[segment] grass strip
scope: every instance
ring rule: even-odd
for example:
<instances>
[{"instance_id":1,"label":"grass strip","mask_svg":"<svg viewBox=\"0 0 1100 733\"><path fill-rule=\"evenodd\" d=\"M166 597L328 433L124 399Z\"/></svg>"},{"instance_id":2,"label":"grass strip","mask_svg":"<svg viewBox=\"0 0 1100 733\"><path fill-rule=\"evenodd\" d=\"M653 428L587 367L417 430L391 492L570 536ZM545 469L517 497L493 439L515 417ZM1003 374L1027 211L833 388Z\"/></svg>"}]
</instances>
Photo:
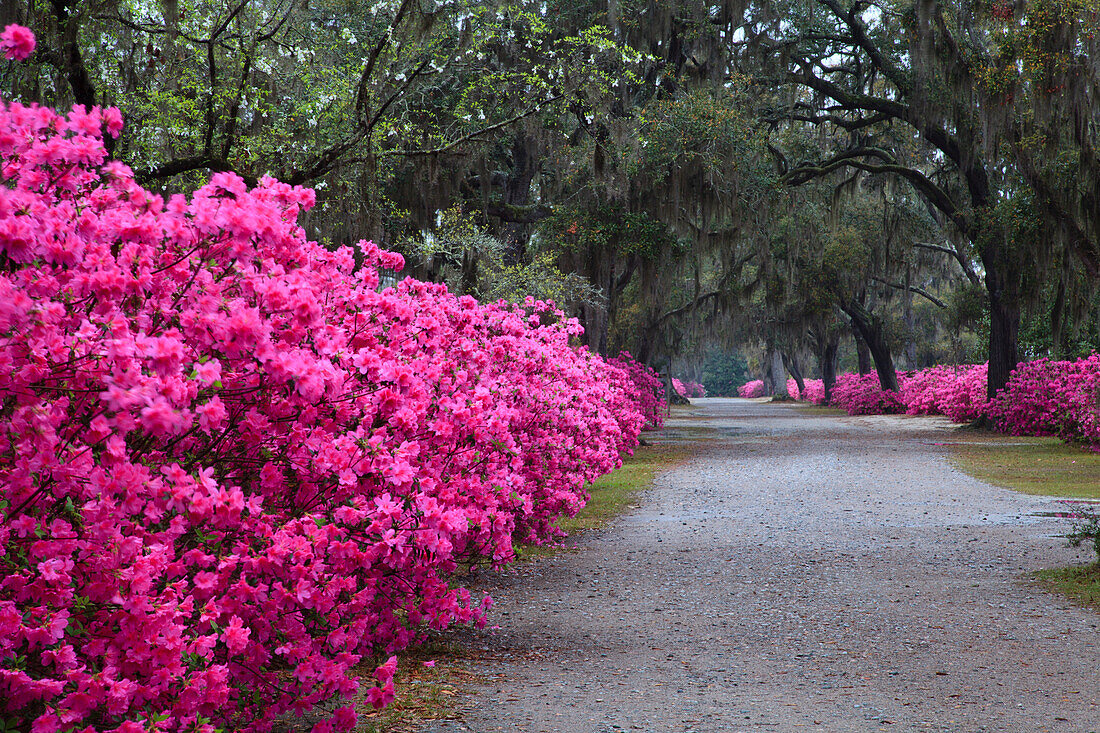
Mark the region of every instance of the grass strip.
<instances>
[{"instance_id":1,"label":"grass strip","mask_svg":"<svg viewBox=\"0 0 1100 733\"><path fill-rule=\"evenodd\" d=\"M600 527L630 508L634 508L635 495L640 491L651 487L657 473L675 463L680 458L680 452L671 446L647 445L636 448L633 455L625 458L621 467L597 480L590 488L590 499L576 516L563 519L561 527L570 534Z\"/></svg>"},{"instance_id":2,"label":"grass strip","mask_svg":"<svg viewBox=\"0 0 1100 733\"><path fill-rule=\"evenodd\" d=\"M1036 572L1033 576L1047 589L1066 596L1079 604L1100 612L1100 563L1093 563L1085 566L1049 569Z\"/></svg>"},{"instance_id":3,"label":"grass strip","mask_svg":"<svg viewBox=\"0 0 1100 733\"><path fill-rule=\"evenodd\" d=\"M951 445L950 462L959 470L986 483L1034 495L1086 498L1100 498L1100 454L1066 444L1054 438L1007 436L999 434L970 432L960 435Z\"/></svg>"}]
</instances>

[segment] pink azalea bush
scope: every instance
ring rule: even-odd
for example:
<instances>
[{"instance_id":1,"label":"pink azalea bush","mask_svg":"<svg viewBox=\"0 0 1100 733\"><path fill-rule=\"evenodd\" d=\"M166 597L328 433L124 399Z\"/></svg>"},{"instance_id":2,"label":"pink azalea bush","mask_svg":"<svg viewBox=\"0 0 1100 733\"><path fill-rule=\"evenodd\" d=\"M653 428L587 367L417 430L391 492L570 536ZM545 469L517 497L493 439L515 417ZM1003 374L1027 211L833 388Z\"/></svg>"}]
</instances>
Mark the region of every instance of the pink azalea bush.
<instances>
[{"instance_id":1,"label":"pink azalea bush","mask_svg":"<svg viewBox=\"0 0 1100 733\"><path fill-rule=\"evenodd\" d=\"M758 398L764 396L764 385L763 380L758 379L750 381L738 388L738 396L742 398Z\"/></svg>"},{"instance_id":2,"label":"pink azalea bush","mask_svg":"<svg viewBox=\"0 0 1100 733\"><path fill-rule=\"evenodd\" d=\"M838 376L832 391L832 405L845 410L851 415L886 414L904 413L905 407L898 393L882 390L877 375L873 374L863 375L847 373Z\"/></svg>"},{"instance_id":3,"label":"pink azalea bush","mask_svg":"<svg viewBox=\"0 0 1100 733\"><path fill-rule=\"evenodd\" d=\"M22 60L28 58L33 52L36 43L34 33L25 27L13 24L7 26L0 34L0 50L8 60Z\"/></svg>"},{"instance_id":4,"label":"pink azalea bush","mask_svg":"<svg viewBox=\"0 0 1100 733\"><path fill-rule=\"evenodd\" d=\"M684 382L676 378L672 378L672 382L673 388L678 395L686 399L696 397L704 397L706 393L705 387L700 383L693 381Z\"/></svg>"},{"instance_id":5,"label":"pink azalea bush","mask_svg":"<svg viewBox=\"0 0 1100 733\"><path fill-rule=\"evenodd\" d=\"M367 700L380 707L392 699L396 651L453 622L482 623L490 602L450 582L460 562L507 563L516 541L545 542L561 535L555 521L584 505L587 482L620 464L619 454L633 445L654 404L638 397L631 373L569 343L581 328L545 302L482 305L436 285L411 280L380 290L380 270L401 270L401 257L361 242L361 266L349 247L330 252L307 239L296 218L314 203L312 191L265 179L251 191L233 174L217 174L191 197L163 199L140 188L125 165L105 161L102 130L118 135L118 111L75 107L66 117L40 107L0 104L0 563L0 717L17 730L158 731L268 730L277 716L331 706L316 731L355 728L356 665L373 664Z\"/></svg>"},{"instance_id":6,"label":"pink azalea bush","mask_svg":"<svg viewBox=\"0 0 1100 733\"><path fill-rule=\"evenodd\" d=\"M629 384L624 387L637 409L645 418L644 430L653 430L662 427L667 411L667 402L665 398L665 387L656 371L650 367L637 361L627 351L622 351L618 356L609 358L608 363L621 370L629 379Z\"/></svg>"},{"instance_id":7,"label":"pink azalea bush","mask_svg":"<svg viewBox=\"0 0 1100 733\"><path fill-rule=\"evenodd\" d=\"M987 364L956 366L936 366L899 376L901 396L908 414L942 414L957 422L969 422L977 419L987 412Z\"/></svg>"},{"instance_id":8,"label":"pink azalea bush","mask_svg":"<svg viewBox=\"0 0 1100 733\"><path fill-rule=\"evenodd\" d=\"M825 397L823 380L817 379L804 379L805 394L803 394L798 388L797 382L793 379L788 379L787 384L788 393L793 399L811 402L815 404L823 404Z\"/></svg>"},{"instance_id":9,"label":"pink azalea bush","mask_svg":"<svg viewBox=\"0 0 1100 733\"><path fill-rule=\"evenodd\" d=\"M1100 354L1094 354L1089 357L1073 361L1055 361L1043 359L1020 364L1013 373L1006 387L988 406L988 414L1007 432L1018 435L1038 435L1055 436L1068 441L1078 441L1100 447Z\"/></svg>"},{"instance_id":10,"label":"pink azalea bush","mask_svg":"<svg viewBox=\"0 0 1100 733\"><path fill-rule=\"evenodd\" d=\"M1068 441L1100 447L1100 353L1074 361L1056 361L1045 359L1020 363L1005 388L992 401L987 398L987 365L936 366L909 373L899 373L900 393L883 392L875 375L840 374L834 387L832 404L854 415L893 413L944 415L956 422L968 422L987 416L999 430L1018 435L1056 436ZM815 380L806 380L806 396L799 395L794 380L789 380L788 391L796 398L822 403L824 394ZM740 388L746 391L754 382Z\"/></svg>"}]
</instances>

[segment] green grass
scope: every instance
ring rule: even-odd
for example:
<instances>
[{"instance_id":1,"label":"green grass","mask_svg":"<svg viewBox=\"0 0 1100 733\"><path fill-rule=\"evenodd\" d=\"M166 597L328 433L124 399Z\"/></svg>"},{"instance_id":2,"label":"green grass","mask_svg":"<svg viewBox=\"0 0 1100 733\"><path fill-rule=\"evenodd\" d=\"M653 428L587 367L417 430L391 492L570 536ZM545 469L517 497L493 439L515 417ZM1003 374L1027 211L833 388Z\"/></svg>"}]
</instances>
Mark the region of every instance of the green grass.
<instances>
[{"instance_id":1,"label":"green grass","mask_svg":"<svg viewBox=\"0 0 1100 733\"><path fill-rule=\"evenodd\" d=\"M1085 498L1100 498L1100 454L1065 444L1053 438L1020 437L980 432L958 433L952 441L950 460L956 468L984 482L1030 494Z\"/></svg>"},{"instance_id":2,"label":"green grass","mask_svg":"<svg viewBox=\"0 0 1100 733\"><path fill-rule=\"evenodd\" d=\"M1052 591L1062 594L1079 603L1100 612L1100 563L1094 563L1087 566L1079 567L1059 568L1039 571L1033 575L1043 586Z\"/></svg>"}]
</instances>

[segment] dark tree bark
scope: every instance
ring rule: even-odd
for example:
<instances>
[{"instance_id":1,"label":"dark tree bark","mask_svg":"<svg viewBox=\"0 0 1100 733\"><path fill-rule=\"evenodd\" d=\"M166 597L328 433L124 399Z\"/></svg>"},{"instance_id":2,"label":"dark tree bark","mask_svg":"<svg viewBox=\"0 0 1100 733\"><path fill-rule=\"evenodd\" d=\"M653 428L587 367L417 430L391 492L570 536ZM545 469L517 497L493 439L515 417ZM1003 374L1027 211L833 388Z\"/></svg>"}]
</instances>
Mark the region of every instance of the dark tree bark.
<instances>
[{"instance_id":1,"label":"dark tree bark","mask_svg":"<svg viewBox=\"0 0 1100 733\"><path fill-rule=\"evenodd\" d=\"M834 338L821 344L818 353L819 365L822 376L825 404L831 404L832 390L836 383L837 367L838 340Z\"/></svg>"},{"instance_id":2,"label":"dark tree bark","mask_svg":"<svg viewBox=\"0 0 1100 733\"><path fill-rule=\"evenodd\" d=\"M869 374L872 368L872 363L871 354L860 332L853 323L852 332L857 354L857 371L862 376Z\"/></svg>"},{"instance_id":3,"label":"dark tree bark","mask_svg":"<svg viewBox=\"0 0 1100 733\"><path fill-rule=\"evenodd\" d=\"M854 299L840 307L851 319L853 327L859 334L871 354L879 380L881 388L886 391L900 392L896 371L892 359L882 320L871 313Z\"/></svg>"},{"instance_id":4,"label":"dark tree bark","mask_svg":"<svg viewBox=\"0 0 1100 733\"><path fill-rule=\"evenodd\" d=\"M1018 290L1018 276L996 270L991 272L987 271L985 279L989 297L990 319L987 394L991 398L1006 385L1011 374L1019 362L1017 345L1021 317Z\"/></svg>"},{"instance_id":5,"label":"dark tree bark","mask_svg":"<svg viewBox=\"0 0 1100 733\"><path fill-rule=\"evenodd\" d=\"M501 208L509 210L523 210L529 207L531 185L540 164L537 142L522 128L516 132L511 149L512 169L504 188L502 204ZM506 264L516 264L522 261L531 225L518 219L513 219L506 223L503 234L506 249L504 259Z\"/></svg>"},{"instance_id":6,"label":"dark tree bark","mask_svg":"<svg viewBox=\"0 0 1100 733\"><path fill-rule=\"evenodd\" d=\"M97 105L97 94L82 55L77 39L78 28L70 13L73 3L69 0L52 0L51 5L62 39L63 46L61 50L65 74L71 88L74 101L89 108Z\"/></svg>"},{"instance_id":7,"label":"dark tree bark","mask_svg":"<svg viewBox=\"0 0 1100 733\"><path fill-rule=\"evenodd\" d=\"M797 357L792 354L783 354L783 362L785 367L795 381L798 389L800 398L804 399L806 391L805 382Z\"/></svg>"}]
</instances>

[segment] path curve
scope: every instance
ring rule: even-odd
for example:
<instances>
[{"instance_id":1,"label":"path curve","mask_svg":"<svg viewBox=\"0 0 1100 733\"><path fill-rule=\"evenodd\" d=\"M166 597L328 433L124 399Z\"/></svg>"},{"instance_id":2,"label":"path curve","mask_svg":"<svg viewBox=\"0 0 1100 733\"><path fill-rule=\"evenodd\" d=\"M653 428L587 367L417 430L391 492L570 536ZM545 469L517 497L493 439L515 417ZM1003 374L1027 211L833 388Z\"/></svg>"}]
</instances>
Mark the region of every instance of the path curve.
<instances>
[{"instance_id":1,"label":"path curve","mask_svg":"<svg viewBox=\"0 0 1100 733\"><path fill-rule=\"evenodd\" d=\"M743 400L702 399L691 414L669 421L664 439L688 432L705 435L692 458L662 476L633 509L607 529L584 536L578 553L563 553L510 572L490 574L486 590L496 598L498 631L480 633L472 640L484 655L481 687L461 710L461 721L435 730L607 733L611 731L927 731L1051 733L1100 732L1100 616L1041 591L1020 577L1034 569L1083 562L1088 555L1064 547L1064 523L1034 516L1053 501L990 487L951 468L945 460L946 422L932 418L892 417L845 418L810 414L796 407Z\"/></svg>"}]
</instances>

